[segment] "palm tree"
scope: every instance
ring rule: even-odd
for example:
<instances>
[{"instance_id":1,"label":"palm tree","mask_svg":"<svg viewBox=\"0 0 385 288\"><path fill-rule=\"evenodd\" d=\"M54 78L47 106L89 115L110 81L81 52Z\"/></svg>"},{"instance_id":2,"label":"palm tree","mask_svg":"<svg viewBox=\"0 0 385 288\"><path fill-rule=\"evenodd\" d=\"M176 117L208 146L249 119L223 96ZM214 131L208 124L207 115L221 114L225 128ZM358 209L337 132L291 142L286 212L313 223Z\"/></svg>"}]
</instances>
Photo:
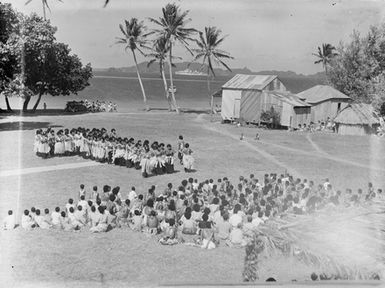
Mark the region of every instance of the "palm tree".
<instances>
[{"instance_id":1,"label":"palm tree","mask_svg":"<svg viewBox=\"0 0 385 288\"><path fill-rule=\"evenodd\" d=\"M155 33L164 38L167 39L168 59L169 72L170 82L171 87L174 87L173 81L172 68L172 49L175 42L179 42L181 44L192 54L192 52L188 46L188 41L194 41L191 37L197 30L190 28L185 28L186 24L192 19L186 18L189 12L188 10L183 12L175 3L171 4L169 3L163 9L162 7L163 16L158 19L149 18L150 21L156 24L161 27L159 29L155 29L152 33ZM179 113L179 109L176 103L175 94L174 89L171 89L171 95L173 104L176 108L176 112Z\"/></svg>"},{"instance_id":2,"label":"palm tree","mask_svg":"<svg viewBox=\"0 0 385 288\"><path fill-rule=\"evenodd\" d=\"M140 48L147 48L146 45L147 41L146 41L144 32L146 28L143 23L143 21L139 22L137 18L131 18L130 22L126 20L124 25L120 24L119 27L124 37L117 37L118 41L115 43L125 45L125 50L131 50L135 64L136 68L137 75L140 85L143 96L144 105L148 112L149 108L147 104L147 100L143 85L138 66L137 61L135 50L139 51L143 55L145 56L145 53Z\"/></svg>"},{"instance_id":3,"label":"palm tree","mask_svg":"<svg viewBox=\"0 0 385 288\"><path fill-rule=\"evenodd\" d=\"M168 53L167 40L166 38L162 37L160 37L154 41L153 49L153 53L150 53L146 55L153 58L148 62L147 67L151 65L155 62L159 62L160 74L162 78L164 86L166 99L167 99L169 107L169 111L173 110L172 109L172 103L168 89L167 81L165 75L164 64L167 58ZM181 59L182 58L178 57L177 58Z\"/></svg>"},{"instance_id":4,"label":"palm tree","mask_svg":"<svg viewBox=\"0 0 385 288\"><path fill-rule=\"evenodd\" d=\"M196 42L199 48L192 50L197 54L193 60L196 61L203 58L202 66L207 63L207 82L208 94L210 106L211 115L213 111L213 98L210 92L210 87L211 75L215 78L215 73L213 67L213 62L224 67L231 72L231 70L228 66L222 59L234 59L228 52L217 49L226 37L220 37L221 31L215 27L205 27L205 32L199 32L199 38Z\"/></svg>"},{"instance_id":5,"label":"palm tree","mask_svg":"<svg viewBox=\"0 0 385 288\"><path fill-rule=\"evenodd\" d=\"M322 63L323 67L325 70L325 72L326 76L328 72L327 68L332 58L338 54L335 52L336 48L330 44L327 44L323 43L322 46L322 50L321 47L318 47L318 53L311 53L319 59L313 63L316 64Z\"/></svg>"},{"instance_id":6,"label":"palm tree","mask_svg":"<svg viewBox=\"0 0 385 288\"><path fill-rule=\"evenodd\" d=\"M49 6L48 4L48 0L41 0L43 9L43 17L45 21L46 19L46 8L50 11L51 11ZM33 0L28 0L25 4L27 5L28 4ZM59 0L57 0L61 2L63 1Z\"/></svg>"}]
</instances>

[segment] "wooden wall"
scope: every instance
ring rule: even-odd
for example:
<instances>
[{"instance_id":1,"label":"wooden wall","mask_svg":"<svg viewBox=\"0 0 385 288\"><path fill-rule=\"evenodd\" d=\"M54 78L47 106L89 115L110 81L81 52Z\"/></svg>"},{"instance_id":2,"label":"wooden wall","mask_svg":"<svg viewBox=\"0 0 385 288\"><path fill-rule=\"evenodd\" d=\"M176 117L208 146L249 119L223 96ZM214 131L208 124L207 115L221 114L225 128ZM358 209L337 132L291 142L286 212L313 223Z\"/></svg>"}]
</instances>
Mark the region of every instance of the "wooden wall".
<instances>
[{"instance_id":1,"label":"wooden wall","mask_svg":"<svg viewBox=\"0 0 385 288\"><path fill-rule=\"evenodd\" d=\"M329 99L331 100L324 101L319 103L312 106L311 111L311 119L314 123L318 123L318 121L326 121L329 116L331 120L332 119L336 116L339 111L338 108L338 103L341 103L340 110L344 109L349 103L351 101L348 99Z\"/></svg>"}]
</instances>

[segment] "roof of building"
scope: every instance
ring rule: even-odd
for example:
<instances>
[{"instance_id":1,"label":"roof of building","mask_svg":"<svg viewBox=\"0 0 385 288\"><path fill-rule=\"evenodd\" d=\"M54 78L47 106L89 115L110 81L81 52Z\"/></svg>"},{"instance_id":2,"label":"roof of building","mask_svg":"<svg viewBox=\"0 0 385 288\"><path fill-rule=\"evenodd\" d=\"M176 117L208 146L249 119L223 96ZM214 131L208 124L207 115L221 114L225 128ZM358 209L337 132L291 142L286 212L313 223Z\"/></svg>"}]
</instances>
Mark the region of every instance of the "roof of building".
<instances>
[{"instance_id":1,"label":"roof of building","mask_svg":"<svg viewBox=\"0 0 385 288\"><path fill-rule=\"evenodd\" d=\"M332 87L327 85L317 85L313 87L299 93L297 95L300 99L305 99L307 103L314 104L321 102L331 99L351 99L350 97L346 95Z\"/></svg>"},{"instance_id":2,"label":"roof of building","mask_svg":"<svg viewBox=\"0 0 385 288\"><path fill-rule=\"evenodd\" d=\"M289 92L273 91L267 91L264 93L268 93L273 95L277 97L281 100L293 106L294 107L311 107L311 105L302 100L296 95Z\"/></svg>"},{"instance_id":3,"label":"roof of building","mask_svg":"<svg viewBox=\"0 0 385 288\"><path fill-rule=\"evenodd\" d=\"M236 75L223 85L222 88L227 89L232 89L253 90L262 90L271 82L278 77L275 75L254 75L236 74Z\"/></svg>"},{"instance_id":4,"label":"roof of building","mask_svg":"<svg viewBox=\"0 0 385 288\"><path fill-rule=\"evenodd\" d=\"M376 114L372 105L363 103L352 103L339 112L339 114L335 117L334 122L343 124L358 125L371 125L380 123L378 116Z\"/></svg>"}]
</instances>

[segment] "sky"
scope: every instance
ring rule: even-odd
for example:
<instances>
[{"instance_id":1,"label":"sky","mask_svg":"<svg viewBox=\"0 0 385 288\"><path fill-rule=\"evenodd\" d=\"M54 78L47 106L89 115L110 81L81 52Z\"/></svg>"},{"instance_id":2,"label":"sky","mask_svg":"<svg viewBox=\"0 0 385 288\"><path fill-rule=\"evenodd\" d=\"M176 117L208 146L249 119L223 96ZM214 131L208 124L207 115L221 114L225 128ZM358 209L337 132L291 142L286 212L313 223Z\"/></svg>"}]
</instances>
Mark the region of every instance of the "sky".
<instances>
[{"instance_id":1,"label":"sky","mask_svg":"<svg viewBox=\"0 0 385 288\"><path fill-rule=\"evenodd\" d=\"M253 71L272 70L293 71L304 74L311 74L322 71L322 66L314 64L315 56L312 55L322 43L330 43L336 46L342 41L347 42L354 29L365 35L371 25L377 25L385 21L385 0L216 0L175 0L182 10L188 10L191 21L186 27L192 27L203 31L205 26L217 26L227 37L220 48L230 53L235 59L227 62L233 68L247 67ZM154 24L148 21L148 17L158 18L161 14L161 8L173 0L111 0L107 7L103 8L104 0L48 0L51 10L47 15L53 25L58 27L57 40L69 44L73 52L79 56L85 64L90 62L94 68L125 67L133 65L133 60L130 54L126 53L123 47L115 44L116 38L121 36L118 26L126 19L134 17L145 21L148 29L155 28ZM41 0L33 0L27 6L24 0L7 0L19 11L28 14L34 12L42 16ZM183 58L184 61L191 61L192 57L180 46L175 48L175 55ZM144 61L144 57L138 57L139 62Z\"/></svg>"}]
</instances>

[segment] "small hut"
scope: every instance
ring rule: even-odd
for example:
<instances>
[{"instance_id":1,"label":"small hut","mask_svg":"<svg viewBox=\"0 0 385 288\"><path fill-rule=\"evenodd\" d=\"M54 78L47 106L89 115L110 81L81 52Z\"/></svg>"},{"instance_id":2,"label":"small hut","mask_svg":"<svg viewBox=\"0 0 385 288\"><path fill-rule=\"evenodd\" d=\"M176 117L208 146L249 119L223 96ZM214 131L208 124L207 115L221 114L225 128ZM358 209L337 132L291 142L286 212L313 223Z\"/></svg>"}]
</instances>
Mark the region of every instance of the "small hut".
<instances>
[{"instance_id":1,"label":"small hut","mask_svg":"<svg viewBox=\"0 0 385 288\"><path fill-rule=\"evenodd\" d=\"M380 124L379 118L375 112L373 107L369 104L359 103L352 103L342 110L339 113L334 120L336 124L336 130L338 134L345 135L368 135L376 132L376 130Z\"/></svg>"},{"instance_id":2,"label":"small hut","mask_svg":"<svg viewBox=\"0 0 385 288\"><path fill-rule=\"evenodd\" d=\"M330 86L326 85L317 85L296 95L303 100L312 105L311 112L311 121L315 123L319 121L325 121L329 118L332 119L343 109L351 102L351 98L341 92Z\"/></svg>"}]
</instances>

